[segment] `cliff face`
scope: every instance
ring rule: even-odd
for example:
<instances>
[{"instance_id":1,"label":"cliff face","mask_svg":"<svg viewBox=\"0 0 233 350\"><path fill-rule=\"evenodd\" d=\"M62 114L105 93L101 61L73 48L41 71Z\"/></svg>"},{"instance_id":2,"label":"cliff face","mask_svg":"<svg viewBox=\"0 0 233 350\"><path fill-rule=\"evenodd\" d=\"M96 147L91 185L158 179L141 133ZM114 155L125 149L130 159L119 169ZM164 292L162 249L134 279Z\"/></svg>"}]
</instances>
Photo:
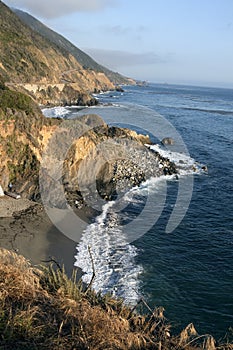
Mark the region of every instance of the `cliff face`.
<instances>
[{"instance_id":1,"label":"cliff face","mask_svg":"<svg viewBox=\"0 0 233 350\"><path fill-rule=\"evenodd\" d=\"M21 93L12 91L6 88L0 90L0 179L2 187L6 190L10 181L14 184L14 189L20 192L24 192L25 196L29 196L34 193L38 185L38 174L41 156L42 151L50 135L59 123L59 120L53 119L46 119L42 114L38 106L32 101L30 97Z\"/></svg>"},{"instance_id":2,"label":"cliff face","mask_svg":"<svg viewBox=\"0 0 233 350\"><path fill-rule=\"evenodd\" d=\"M162 175L164 167L169 167L171 174L176 171L172 164L147 148L144 144L150 142L149 137L140 135L129 129L110 127L99 117L95 115L84 116L75 120L63 121L59 119L48 119L43 116L37 104L32 101L30 97L18 92L11 91L3 84L0 89L0 174L1 184L6 191L9 182L13 183L14 189L24 197L40 200L39 171L41 170L40 179L45 192L49 192L51 196L47 200L55 206L64 206L56 191L57 182L64 187L67 198L72 206L76 201L84 202L85 198L99 196L106 199L111 199L118 193L123 192L133 186L138 185L144 180L151 176ZM49 173L47 164L52 170L60 167L61 171L55 177ZM49 151L45 152L47 146Z\"/></svg>"},{"instance_id":3,"label":"cliff face","mask_svg":"<svg viewBox=\"0 0 233 350\"><path fill-rule=\"evenodd\" d=\"M156 177L165 174L176 174L176 166L168 160L162 157L156 152L151 151L144 145L151 143L149 136L144 136L126 128L110 127L102 121L102 126L99 125L81 136L73 145L67 154L64 164L64 174L63 178L68 200L71 206L78 200L81 192L81 200L99 201L99 196L106 200L111 200L124 193L131 188L139 185L151 177ZM87 118L91 118L93 123L97 121L97 116L86 116L82 118L86 126Z\"/></svg>"},{"instance_id":4,"label":"cliff face","mask_svg":"<svg viewBox=\"0 0 233 350\"><path fill-rule=\"evenodd\" d=\"M51 104L70 103L70 97L68 92L72 91L73 96L76 92L78 97L71 100L78 102L82 93L88 94L95 91L114 89L114 85L104 73L99 71L84 67L71 52L44 37L21 21L19 17L0 1L0 74L9 84L8 86L12 89L28 91L38 102Z\"/></svg>"},{"instance_id":5,"label":"cliff face","mask_svg":"<svg viewBox=\"0 0 233 350\"><path fill-rule=\"evenodd\" d=\"M12 88L16 91L21 92L30 96L33 100L41 105L46 106L67 106L71 105L86 106L92 106L97 104L97 100L90 95L87 88L88 84L81 84L86 85L86 89L80 89L80 83L64 84L65 83L53 84L11 84L5 84L10 88ZM93 89L95 92L95 88L98 92L99 83L92 81L89 86L97 86Z\"/></svg>"}]
</instances>

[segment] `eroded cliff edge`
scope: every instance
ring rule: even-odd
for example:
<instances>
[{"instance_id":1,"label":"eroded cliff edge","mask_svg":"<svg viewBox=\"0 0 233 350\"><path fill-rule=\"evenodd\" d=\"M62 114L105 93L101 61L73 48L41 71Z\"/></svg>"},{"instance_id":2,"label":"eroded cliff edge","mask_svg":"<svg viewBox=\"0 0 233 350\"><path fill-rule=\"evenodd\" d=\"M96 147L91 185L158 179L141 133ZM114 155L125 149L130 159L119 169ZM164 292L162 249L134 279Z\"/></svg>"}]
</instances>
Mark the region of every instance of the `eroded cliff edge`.
<instances>
[{"instance_id":1,"label":"eroded cliff edge","mask_svg":"<svg viewBox=\"0 0 233 350\"><path fill-rule=\"evenodd\" d=\"M13 189L20 193L23 197L39 201L40 197L39 179L45 191L47 186L52 197L48 199L55 206L62 207L64 204L57 193L55 184L59 182L64 189L68 202L72 205L78 201L79 205L85 202L84 197L99 195L105 199L111 199L118 194L125 191L130 187L138 185L150 177L176 173L175 165L168 160L163 158L156 152L151 151L144 145L150 143L150 138L128 129L108 126L99 116L89 115L73 120L49 119L44 117L39 108L29 97L21 93L12 91L3 85L0 91L0 174L2 188L6 190L9 183L13 183ZM58 176L51 176L46 165L47 163L53 169L59 168Z\"/></svg>"}]
</instances>

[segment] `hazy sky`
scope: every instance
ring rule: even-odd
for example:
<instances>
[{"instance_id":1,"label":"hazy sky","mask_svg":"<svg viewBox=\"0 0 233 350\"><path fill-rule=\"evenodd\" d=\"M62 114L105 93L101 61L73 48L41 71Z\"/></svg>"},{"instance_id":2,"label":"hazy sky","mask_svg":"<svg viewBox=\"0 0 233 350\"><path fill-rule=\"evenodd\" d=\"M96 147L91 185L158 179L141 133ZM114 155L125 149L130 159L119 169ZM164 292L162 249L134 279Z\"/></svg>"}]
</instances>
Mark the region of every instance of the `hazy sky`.
<instances>
[{"instance_id":1,"label":"hazy sky","mask_svg":"<svg viewBox=\"0 0 233 350\"><path fill-rule=\"evenodd\" d=\"M156 82L179 83L233 87L233 0L96 0L42 0L38 1L26 0L3 0L7 5L25 10L39 19L44 23L67 38L77 46L88 53L99 62L114 70L134 78Z\"/></svg>"}]
</instances>

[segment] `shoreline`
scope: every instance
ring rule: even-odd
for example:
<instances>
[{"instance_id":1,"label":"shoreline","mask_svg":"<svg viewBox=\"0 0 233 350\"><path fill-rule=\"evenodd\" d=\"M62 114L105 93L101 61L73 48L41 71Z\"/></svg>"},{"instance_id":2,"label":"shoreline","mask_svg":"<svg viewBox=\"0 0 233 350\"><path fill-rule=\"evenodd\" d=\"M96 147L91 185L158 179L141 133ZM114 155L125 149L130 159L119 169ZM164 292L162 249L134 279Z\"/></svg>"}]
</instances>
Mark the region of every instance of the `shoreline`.
<instances>
[{"instance_id":1,"label":"shoreline","mask_svg":"<svg viewBox=\"0 0 233 350\"><path fill-rule=\"evenodd\" d=\"M60 266L64 266L68 275L71 275L72 271L77 268L74 266L77 242L70 239L58 230L52 223L46 213L43 205L27 200L21 199L15 200L2 197L0 200L0 247L16 252L22 255L27 259L30 260L33 265L37 266L46 263L48 263L53 260L57 262ZM81 238L82 232L78 232Z\"/></svg>"}]
</instances>

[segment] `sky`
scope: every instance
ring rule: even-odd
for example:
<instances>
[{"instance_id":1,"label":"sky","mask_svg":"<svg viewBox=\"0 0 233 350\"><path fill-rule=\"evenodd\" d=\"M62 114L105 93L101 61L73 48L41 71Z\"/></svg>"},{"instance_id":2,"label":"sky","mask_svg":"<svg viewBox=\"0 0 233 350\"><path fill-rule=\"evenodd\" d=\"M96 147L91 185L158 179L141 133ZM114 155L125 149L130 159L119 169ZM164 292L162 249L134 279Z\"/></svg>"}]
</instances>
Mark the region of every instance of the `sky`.
<instances>
[{"instance_id":1,"label":"sky","mask_svg":"<svg viewBox=\"0 0 233 350\"><path fill-rule=\"evenodd\" d=\"M24 10L34 16L45 24L65 37L78 47L90 55L98 62L113 70L133 78L151 82L201 85L206 86L233 87L233 0L95 0L42 0L38 1L26 0L2 0L6 5Z\"/></svg>"}]
</instances>

